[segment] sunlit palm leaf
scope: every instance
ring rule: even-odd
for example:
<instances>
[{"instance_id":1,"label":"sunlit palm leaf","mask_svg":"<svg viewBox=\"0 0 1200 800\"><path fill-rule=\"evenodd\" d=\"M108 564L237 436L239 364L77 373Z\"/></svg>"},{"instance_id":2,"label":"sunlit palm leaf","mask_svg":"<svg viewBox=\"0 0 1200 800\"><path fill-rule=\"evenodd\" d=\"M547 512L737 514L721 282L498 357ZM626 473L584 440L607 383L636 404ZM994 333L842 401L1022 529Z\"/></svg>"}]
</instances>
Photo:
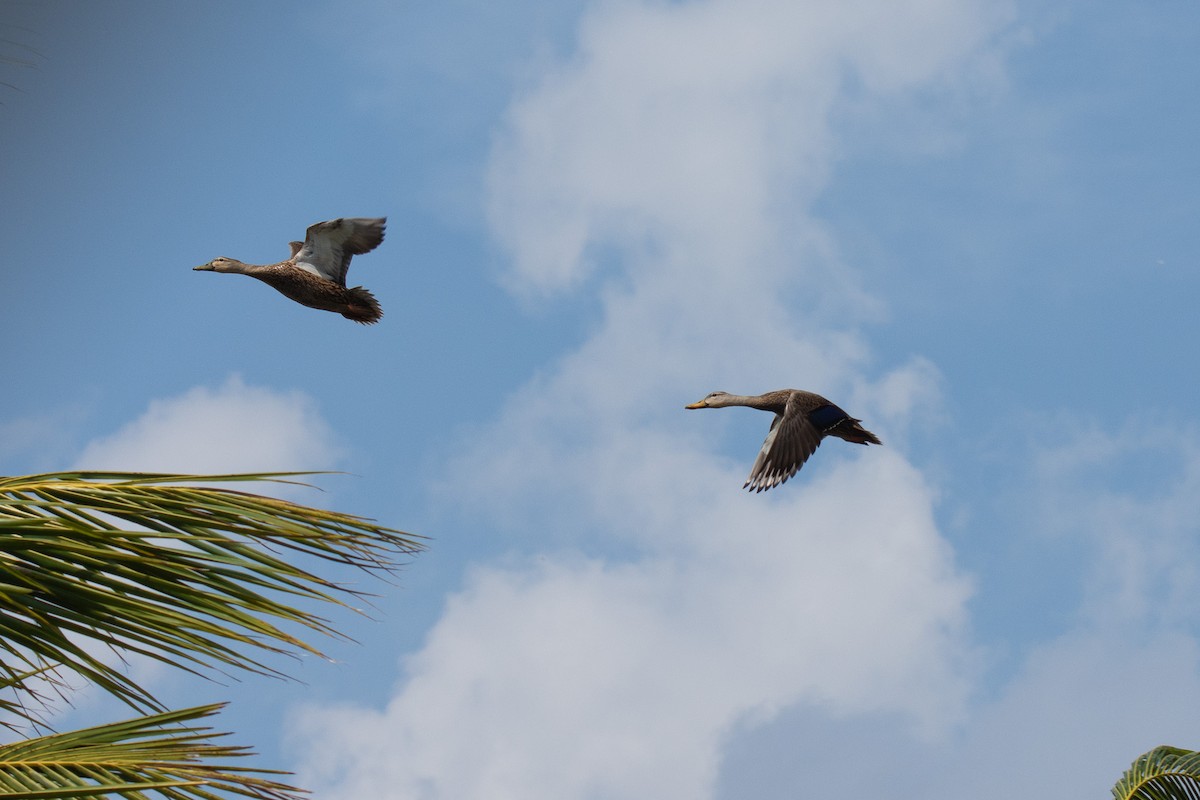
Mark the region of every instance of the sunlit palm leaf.
<instances>
[{"instance_id":1,"label":"sunlit palm leaf","mask_svg":"<svg viewBox=\"0 0 1200 800\"><path fill-rule=\"evenodd\" d=\"M423 547L419 538L361 518L222 487L193 485L282 479L295 473L205 476L80 472L0 478L0 650L4 651L0 688L6 683L23 692L36 688L23 674L62 665L137 708L161 710L150 694L102 656L106 648L120 654L139 653L192 672L211 666L277 674L250 652L319 653L311 644L279 626L284 624L337 636L327 620L283 601L289 598L325 601L341 605L354 592L282 559L287 550L374 572L387 572Z\"/></svg>"},{"instance_id":2,"label":"sunlit palm leaf","mask_svg":"<svg viewBox=\"0 0 1200 800\"><path fill-rule=\"evenodd\" d=\"M1160 746L1139 757L1112 790L1113 796L1119 800L1200 800L1200 753L1173 747Z\"/></svg>"},{"instance_id":3,"label":"sunlit palm leaf","mask_svg":"<svg viewBox=\"0 0 1200 800\"><path fill-rule=\"evenodd\" d=\"M154 715L72 732L52 735L0 746L0 797L5 800L113 796L142 800L152 793L171 800L210 799L233 794L264 800L291 800L301 795L298 790L267 777L283 773L230 766L223 761L252 754L242 747L215 745L212 740L223 735L193 724L219 710L219 704Z\"/></svg>"}]
</instances>

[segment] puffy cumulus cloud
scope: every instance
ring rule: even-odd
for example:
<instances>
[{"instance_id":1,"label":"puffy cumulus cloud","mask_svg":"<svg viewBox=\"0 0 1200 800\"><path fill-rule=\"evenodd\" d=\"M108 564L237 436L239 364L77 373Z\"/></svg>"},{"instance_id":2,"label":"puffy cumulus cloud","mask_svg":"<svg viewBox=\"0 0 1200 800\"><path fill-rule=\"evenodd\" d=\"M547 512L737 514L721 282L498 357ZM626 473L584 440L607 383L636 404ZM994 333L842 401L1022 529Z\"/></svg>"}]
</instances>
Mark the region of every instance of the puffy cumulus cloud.
<instances>
[{"instance_id":1,"label":"puffy cumulus cloud","mask_svg":"<svg viewBox=\"0 0 1200 800\"><path fill-rule=\"evenodd\" d=\"M1008 3L914 0L892 3L857 0L833 5L773 0L714 0L688 3L612 3L587 16L580 29L578 56L543 78L510 112L507 126L497 140L490 176L490 216L496 235L513 253L512 285L531 294L574 286L594 268L604 247L660 246L682 255L680 266L691 271L701 256L703 279L736 283L746 261L763 261L745 271L756 276L801 268L772 250L774 246L812 244L810 231L780 242L778 228L798 224L797 212L826 185L838 150L830 119L851 88L870 97L886 97L990 67L995 59L989 41L1011 10Z\"/></svg>"},{"instance_id":2,"label":"puffy cumulus cloud","mask_svg":"<svg viewBox=\"0 0 1200 800\"><path fill-rule=\"evenodd\" d=\"M334 434L310 398L299 391L284 392L246 385L240 377L232 376L219 388L196 387L176 397L152 400L144 414L112 434L89 443L76 461L76 469L145 471L218 474L223 473L330 469L342 457Z\"/></svg>"},{"instance_id":3,"label":"puffy cumulus cloud","mask_svg":"<svg viewBox=\"0 0 1200 800\"><path fill-rule=\"evenodd\" d=\"M1200 645L1194 599L1200 591L1198 574L1200 441L1188 425L1130 423L1112 431L1084 422L1063 437L1066 421L1050 420L1063 441L1040 445L1032 455L1034 486L1022 488L1030 537L1029 561L1057 557L1053 564L1031 563L1030 569L1048 568L1065 576L1059 604L1075 610L1075 617L1037 642L1016 641L1001 645L1017 650L1010 669L977 691L952 735L923 740L911 736L894 714L829 713L830 708L801 701L772 719L741 721L729 738L717 783L719 798L778 798L835 793L854 797L1001 798L1019 795L1060 799L1101 797L1136 756L1162 743L1192 748L1200 732L1193 711L1200 698ZM1071 543L1067 551L1037 547L1053 537ZM1083 575L1081 588L1066 577ZM982 598L981 602L1004 602L1004 598Z\"/></svg>"},{"instance_id":4,"label":"puffy cumulus cloud","mask_svg":"<svg viewBox=\"0 0 1200 800\"><path fill-rule=\"evenodd\" d=\"M175 397L152 400L144 413L112 434L88 443L72 469L223 474L239 472L296 471L331 468L342 457L333 432L309 397L300 392L281 392L247 385L236 375L217 388L197 387ZM44 712L47 719L56 721L68 713L82 713L85 717L98 707L109 708L114 702L103 692L73 675L60 675L70 700L57 701L57 688L48 684L42 694L51 700ZM81 644L97 658L110 664L125 663L132 680L152 688L173 673L158 661L135 654L119 654L96 641L80 637ZM268 492L275 496L309 495L314 491L297 485L273 484ZM248 487L251 491L264 491L263 485ZM37 424L27 423L35 433L40 429Z\"/></svg>"},{"instance_id":5,"label":"puffy cumulus cloud","mask_svg":"<svg viewBox=\"0 0 1200 800\"><path fill-rule=\"evenodd\" d=\"M959 720L968 685L961 642L966 582L955 575L949 552L936 535L920 476L895 455L876 460L841 464L777 504L753 503L726 480L708 480L706 496L668 497L665 509L628 508L635 525L646 524L672 544L654 555L627 562L596 558L546 557L529 566L479 568L451 601L424 648L405 663L403 686L383 712L352 708L306 710L297 717L304 781L324 797L439 798L710 797L727 729L738 719L767 719L790 704L805 702L841 713L897 713L933 735ZM609 493L617 506L628 498Z\"/></svg>"},{"instance_id":6,"label":"puffy cumulus cloud","mask_svg":"<svg viewBox=\"0 0 1200 800\"><path fill-rule=\"evenodd\" d=\"M455 466L477 477L476 497L507 511L531 508L528 495L576 491L613 506L582 483L626 471L654 482L690 472L694 453L673 459L679 469L655 475L659 459L679 452L680 406L715 388L749 394L791 385L821 391L846 404L866 398L861 373L870 364L870 349L856 324L877 314L881 304L861 288L856 272L841 262L836 244L808 207L826 183L838 155L832 119L848 95L894 99L914 88L951 82L992 59L990 41L1006 11L995 3L847 3L832 10L819 4L709 2L604 4L582 21L576 57L552 70L513 105L495 144L489 179L492 232L512 254L509 282L519 294L534 297L582 285L600 263L617 263L598 287L603 321L591 340L546 370L514 399L471 456ZM936 395L936 369L895 371L886 422L902 427L909 403ZM870 406L860 401L854 413L867 416Z\"/></svg>"},{"instance_id":7,"label":"puffy cumulus cloud","mask_svg":"<svg viewBox=\"0 0 1200 800\"><path fill-rule=\"evenodd\" d=\"M478 567L451 601L421 650L406 660L400 685L385 709L309 708L300 713L295 743L304 780L324 797L439 798L712 797L730 732L804 703L831 715L881 715L900 719L910 735L935 739L961 720L977 663L964 616L972 583L959 572L933 518L934 490L895 447L861 449L834 439L822 447L797 481L762 496L739 491L771 418L756 411L683 411L683 405L716 388L748 393L791 386L822 391L851 408L886 440L906 429L916 407L938 400L938 371L920 359L869 378L870 348L857 323L876 309L807 207L831 172L835 150L830 117L846 91L893 96L967 70L997 24L993 3L808 3L711 1L673 4L627 2L599 5L581 22L579 52L515 104L493 153L489 207L495 234L513 254L512 286L529 298L584 285L595 263L609 257L619 266L600 281L601 320L586 343L547 367L507 403L493 424L462 439L450 467L456 504L466 498L492 524L522 529L537 564Z\"/></svg>"}]
</instances>

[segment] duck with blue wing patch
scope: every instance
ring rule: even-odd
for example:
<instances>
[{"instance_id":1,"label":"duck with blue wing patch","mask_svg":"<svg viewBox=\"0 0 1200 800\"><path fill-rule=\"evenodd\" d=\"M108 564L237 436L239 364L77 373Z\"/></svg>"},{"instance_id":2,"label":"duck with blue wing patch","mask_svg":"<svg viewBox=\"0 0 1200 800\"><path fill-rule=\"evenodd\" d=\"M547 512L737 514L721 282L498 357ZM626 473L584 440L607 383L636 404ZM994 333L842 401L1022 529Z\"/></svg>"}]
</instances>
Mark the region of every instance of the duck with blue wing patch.
<instances>
[{"instance_id":1,"label":"duck with blue wing patch","mask_svg":"<svg viewBox=\"0 0 1200 800\"><path fill-rule=\"evenodd\" d=\"M802 390L785 389L754 396L742 396L721 392L714 392L697 402L684 407L690 409L742 406L774 412L775 416L768 434L743 488L760 492L784 483L797 472L826 436L835 436L857 444L883 444L878 437L860 425L860 420L851 417L845 411L822 396Z\"/></svg>"}]
</instances>

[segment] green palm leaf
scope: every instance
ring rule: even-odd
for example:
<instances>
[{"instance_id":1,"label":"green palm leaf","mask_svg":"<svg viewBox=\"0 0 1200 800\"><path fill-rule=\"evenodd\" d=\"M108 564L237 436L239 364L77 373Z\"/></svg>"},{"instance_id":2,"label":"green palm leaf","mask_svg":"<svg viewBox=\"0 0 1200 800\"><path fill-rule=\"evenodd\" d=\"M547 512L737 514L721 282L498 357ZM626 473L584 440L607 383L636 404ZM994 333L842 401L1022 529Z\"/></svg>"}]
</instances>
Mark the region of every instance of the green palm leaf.
<instances>
[{"instance_id":1,"label":"green palm leaf","mask_svg":"<svg viewBox=\"0 0 1200 800\"><path fill-rule=\"evenodd\" d=\"M193 484L282 480L302 473L197 475L79 472L0 478L0 649L8 654L0 665L0 685L26 694L43 685L33 677L50 667L71 670L138 709L162 710L152 696L104 657L106 651L141 654L192 672L233 668L279 675L251 653L320 653L314 646L280 626L338 636L326 619L290 604L296 600L317 600L341 605L357 592L283 560L285 552L381 573L392 571L401 559L424 549L419 538L361 518L227 488ZM6 701L0 707L27 719L35 718L22 704Z\"/></svg>"},{"instance_id":2,"label":"green palm leaf","mask_svg":"<svg viewBox=\"0 0 1200 800\"><path fill-rule=\"evenodd\" d=\"M265 800L293 800L301 795L298 790L265 776L282 774L273 771L248 769L224 764L227 759L252 755L245 748L214 744L211 740L224 735L193 723L215 713L221 705L210 705L139 718L0 746L0 796L8 800L39 800L53 798L114 796L143 800L151 793L172 800L209 800L229 794Z\"/></svg>"},{"instance_id":3,"label":"green palm leaf","mask_svg":"<svg viewBox=\"0 0 1200 800\"><path fill-rule=\"evenodd\" d=\"M1112 793L1117 800L1200 800L1200 753L1173 747L1160 746L1139 757L1113 788Z\"/></svg>"}]
</instances>

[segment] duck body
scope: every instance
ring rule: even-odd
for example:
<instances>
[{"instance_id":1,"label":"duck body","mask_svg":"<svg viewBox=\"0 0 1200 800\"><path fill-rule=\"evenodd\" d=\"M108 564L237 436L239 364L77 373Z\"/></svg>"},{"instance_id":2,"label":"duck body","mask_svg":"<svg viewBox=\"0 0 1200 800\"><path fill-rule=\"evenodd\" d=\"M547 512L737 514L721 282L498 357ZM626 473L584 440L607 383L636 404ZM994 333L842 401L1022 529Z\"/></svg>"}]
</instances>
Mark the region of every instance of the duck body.
<instances>
[{"instance_id":1,"label":"duck body","mask_svg":"<svg viewBox=\"0 0 1200 800\"><path fill-rule=\"evenodd\" d=\"M797 472L827 436L834 436L856 444L883 444L878 437L861 426L860 421L821 395L802 390L785 389L754 396L731 395L725 392L713 392L701 400L685 407L691 409L742 406L773 412L775 416L768 434L743 488L760 492L784 483Z\"/></svg>"},{"instance_id":2,"label":"duck body","mask_svg":"<svg viewBox=\"0 0 1200 800\"><path fill-rule=\"evenodd\" d=\"M259 279L294 301L311 308L339 313L351 320L365 324L376 323L382 316L381 307L371 292L362 287L349 288L299 268L288 262L269 265L242 265L252 268L241 273Z\"/></svg>"},{"instance_id":3,"label":"duck body","mask_svg":"<svg viewBox=\"0 0 1200 800\"><path fill-rule=\"evenodd\" d=\"M372 251L383 241L386 218L341 218L308 226L305 242L290 242L292 256L288 260L269 265L256 265L221 257L194 268L194 270L241 274L256 278L271 286L290 299L308 307L334 312L359 323L372 324L382 318L382 309L372 294L362 287L347 287L345 279L352 256Z\"/></svg>"}]
</instances>

